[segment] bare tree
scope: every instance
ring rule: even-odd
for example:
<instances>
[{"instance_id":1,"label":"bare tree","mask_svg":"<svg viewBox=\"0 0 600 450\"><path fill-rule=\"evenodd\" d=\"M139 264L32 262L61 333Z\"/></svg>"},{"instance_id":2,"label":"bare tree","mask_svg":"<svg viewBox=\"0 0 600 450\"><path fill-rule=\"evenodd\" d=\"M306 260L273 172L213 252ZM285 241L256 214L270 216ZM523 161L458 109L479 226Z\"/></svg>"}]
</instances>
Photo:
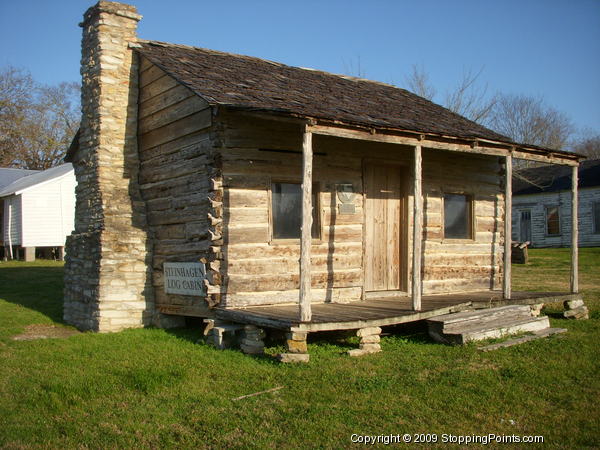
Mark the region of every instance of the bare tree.
<instances>
[{"instance_id":1,"label":"bare tree","mask_svg":"<svg viewBox=\"0 0 600 450\"><path fill-rule=\"evenodd\" d=\"M61 83L55 86L46 86L37 84L26 71L10 67L0 70L0 165L29 169L43 170L60 163L76 131L79 120L79 89L76 83Z\"/></svg>"},{"instance_id":2,"label":"bare tree","mask_svg":"<svg viewBox=\"0 0 600 450\"><path fill-rule=\"evenodd\" d=\"M494 130L509 137L516 142L555 149L565 149L572 135L574 128L569 118L563 113L547 105L541 97L534 97L522 95L499 95L490 117L488 124Z\"/></svg>"},{"instance_id":3,"label":"bare tree","mask_svg":"<svg viewBox=\"0 0 600 450\"><path fill-rule=\"evenodd\" d=\"M479 123L484 123L488 120L490 115L496 104L498 96L488 94L488 85L480 86L478 80L483 71L483 67L475 74L471 69L463 71L463 75L456 87L451 91L446 93L444 104L448 109L469 119Z\"/></svg>"},{"instance_id":4,"label":"bare tree","mask_svg":"<svg viewBox=\"0 0 600 450\"><path fill-rule=\"evenodd\" d=\"M408 89L414 93L432 102L437 92L429 80L429 76L422 66L419 66L413 63L411 74L405 78L405 83Z\"/></svg>"},{"instance_id":5,"label":"bare tree","mask_svg":"<svg viewBox=\"0 0 600 450\"><path fill-rule=\"evenodd\" d=\"M20 147L17 130L22 128L25 120L25 111L31 106L31 93L33 89L34 83L30 75L26 72L9 66L0 72L0 166L7 166L12 164L13 157L17 152Z\"/></svg>"},{"instance_id":6,"label":"bare tree","mask_svg":"<svg viewBox=\"0 0 600 450\"><path fill-rule=\"evenodd\" d=\"M485 123L494 108L497 96L488 94L488 85L480 86L479 79L483 71L483 66L476 74L471 70L465 70L455 88L446 92L442 104L447 108L454 112L478 123ZM429 76L422 66L413 65L410 75L405 78L405 84L407 88L416 94L429 100L434 101L437 91L430 81Z\"/></svg>"},{"instance_id":7,"label":"bare tree","mask_svg":"<svg viewBox=\"0 0 600 450\"><path fill-rule=\"evenodd\" d=\"M353 58L347 60L342 57L342 61L344 68L344 73L350 76L361 78L366 78L366 73L363 68L361 62L361 58L359 54L356 58L355 62Z\"/></svg>"},{"instance_id":8,"label":"bare tree","mask_svg":"<svg viewBox=\"0 0 600 450\"><path fill-rule=\"evenodd\" d=\"M573 151L584 155L591 159L596 159L600 158L600 134L592 135L592 131L590 130L586 132L587 136L579 139L573 146Z\"/></svg>"}]
</instances>

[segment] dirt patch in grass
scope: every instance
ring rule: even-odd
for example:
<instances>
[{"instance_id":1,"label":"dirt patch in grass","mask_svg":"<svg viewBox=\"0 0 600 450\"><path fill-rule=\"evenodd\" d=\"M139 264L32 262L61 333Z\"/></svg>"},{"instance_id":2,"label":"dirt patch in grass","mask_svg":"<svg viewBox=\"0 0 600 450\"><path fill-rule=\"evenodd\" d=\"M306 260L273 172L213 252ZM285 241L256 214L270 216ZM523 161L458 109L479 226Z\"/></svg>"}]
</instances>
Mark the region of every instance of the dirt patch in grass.
<instances>
[{"instance_id":1,"label":"dirt patch in grass","mask_svg":"<svg viewBox=\"0 0 600 450\"><path fill-rule=\"evenodd\" d=\"M82 333L79 331L74 329L48 324L32 324L25 327L25 332L12 337L11 340L22 341L55 338L65 338Z\"/></svg>"}]
</instances>

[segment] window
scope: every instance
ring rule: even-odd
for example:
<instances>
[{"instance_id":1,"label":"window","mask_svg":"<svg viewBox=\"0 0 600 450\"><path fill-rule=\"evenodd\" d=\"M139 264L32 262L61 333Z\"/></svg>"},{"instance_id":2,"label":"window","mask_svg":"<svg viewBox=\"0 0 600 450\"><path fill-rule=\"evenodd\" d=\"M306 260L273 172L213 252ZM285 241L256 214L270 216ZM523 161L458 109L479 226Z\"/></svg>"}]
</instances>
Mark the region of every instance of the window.
<instances>
[{"instance_id":1,"label":"window","mask_svg":"<svg viewBox=\"0 0 600 450\"><path fill-rule=\"evenodd\" d=\"M301 225L302 219L301 215L302 195L301 184L297 183L272 182L272 217L273 239L299 239L301 236ZM318 186L316 183L313 187L313 213L312 238L319 238L319 206L317 201L318 195Z\"/></svg>"},{"instance_id":2,"label":"window","mask_svg":"<svg viewBox=\"0 0 600 450\"><path fill-rule=\"evenodd\" d=\"M472 200L470 196L462 194L444 194L444 239L472 239L473 232L472 227L473 222L472 217Z\"/></svg>"},{"instance_id":3,"label":"window","mask_svg":"<svg viewBox=\"0 0 600 450\"><path fill-rule=\"evenodd\" d=\"M594 233L596 234L600 234L600 201L598 201L593 203L593 225Z\"/></svg>"},{"instance_id":4,"label":"window","mask_svg":"<svg viewBox=\"0 0 600 450\"><path fill-rule=\"evenodd\" d=\"M546 235L560 235L560 223L559 206L546 206Z\"/></svg>"}]
</instances>

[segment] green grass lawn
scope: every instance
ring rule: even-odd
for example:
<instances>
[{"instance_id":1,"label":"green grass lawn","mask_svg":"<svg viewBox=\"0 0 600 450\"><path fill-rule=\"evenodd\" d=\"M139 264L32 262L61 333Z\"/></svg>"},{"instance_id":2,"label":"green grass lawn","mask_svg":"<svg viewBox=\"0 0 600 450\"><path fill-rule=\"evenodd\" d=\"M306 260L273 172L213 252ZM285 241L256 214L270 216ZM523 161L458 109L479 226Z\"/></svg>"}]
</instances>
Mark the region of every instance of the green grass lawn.
<instances>
[{"instance_id":1,"label":"green grass lawn","mask_svg":"<svg viewBox=\"0 0 600 450\"><path fill-rule=\"evenodd\" d=\"M310 342L311 363L304 365L280 365L268 357L254 358L233 350L220 351L196 342L201 335L199 327L176 330L140 329L111 334L82 333L68 338L16 341L10 338L33 324L62 324L62 267L58 262L0 263L0 448L234 447L335 448L351 445L352 433L368 435L418 433L465 435L541 435L549 445L573 448L600 446L600 350L600 248L581 249L581 285L592 314L589 321L568 321L559 317L557 307L549 307L552 325L569 328L565 335L486 353L478 352L475 346L453 347L432 343L420 327L398 328L382 339L383 353L352 359L344 354L351 344L332 336ZM569 274L568 250L531 250L528 266L513 266L515 290L567 290ZM232 398L280 386L282 390L237 401Z\"/></svg>"}]
</instances>

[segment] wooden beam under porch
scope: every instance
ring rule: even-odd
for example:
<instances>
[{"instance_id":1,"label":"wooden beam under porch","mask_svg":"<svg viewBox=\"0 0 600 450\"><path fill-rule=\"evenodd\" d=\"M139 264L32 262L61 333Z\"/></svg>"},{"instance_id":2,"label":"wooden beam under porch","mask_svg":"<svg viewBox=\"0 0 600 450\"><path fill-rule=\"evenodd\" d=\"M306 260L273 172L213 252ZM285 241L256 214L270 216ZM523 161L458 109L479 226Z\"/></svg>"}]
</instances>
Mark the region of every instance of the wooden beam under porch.
<instances>
[{"instance_id":1,"label":"wooden beam under porch","mask_svg":"<svg viewBox=\"0 0 600 450\"><path fill-rule=\"evenodd\" d=\"M502 291L484 291L458 294L443 294L422 296L421 311L413 311L411 297L391 297L371 299L359 302L341 303L312 304L312 316L310 322L301 322L298 318L298 304L270 306L259 306L227 309L219 308L214 311L218 319L261 327L303 332L310 332L359 329L368 327L385 326L417 321L470 308L488 308L513 304L532 304L559 302L570 300L581 299L581 294L573 294L561 292L513 292L510 300L504 299Z\"/></svg>"}]
</instances>

